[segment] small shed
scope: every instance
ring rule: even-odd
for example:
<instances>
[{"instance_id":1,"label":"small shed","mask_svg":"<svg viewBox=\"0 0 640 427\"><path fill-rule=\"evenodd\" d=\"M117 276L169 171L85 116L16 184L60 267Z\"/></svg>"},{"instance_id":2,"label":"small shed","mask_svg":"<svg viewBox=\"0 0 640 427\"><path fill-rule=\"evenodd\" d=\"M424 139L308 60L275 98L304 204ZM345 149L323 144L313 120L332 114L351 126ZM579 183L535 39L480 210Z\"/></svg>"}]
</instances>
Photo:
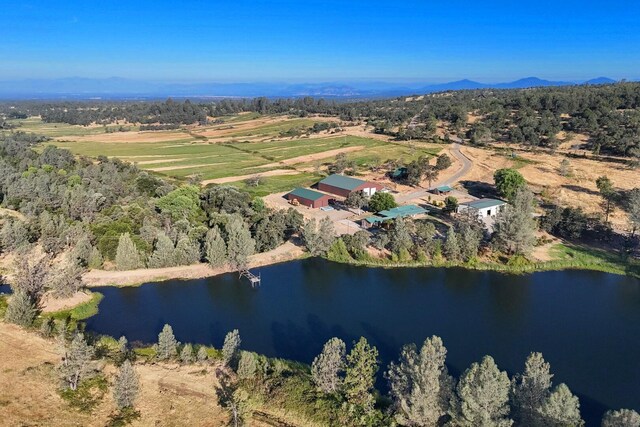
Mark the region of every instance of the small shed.
<instances>
[{"instance_id":1,"label":"small shed","mask_svg":"<svg viewBox=\"0 0 640 427\"><path fill-rule=\"evenodd\" d=\"M408 168L406 167L398 167L390 174L392 179L394 179L398 180L407 178L408 174Z\"/></svg>"},{"instance_id":2,"label":"small shed","mask_svg":"<svg viewBox=\"0 0 640 427\"><path fill-rule=\"evenodd\" d=\"M328 206L329 202L332 198L330 195L309 189L303 188L297 188L284 196L291 201L296 200L299 204L313 208L319 208Z\"/></svg>"},{"instance_id":3,"label":"small shed","mask_svg":"<svg viewBox=\"0 0 640 427\"><path fill-rule=\"evenodd\" d=\"M505 201L494 199L480 199L474 201L462 203L457 207L457 213L459 213L471 210L471 211L475 211L480 219L490 217L494 217L503 210L506 205Z\"/></svg>"},{"instance_id":4,"label":"small shed","mask_svg":"<svg viewBox=\"0 0 640 427\"><path fill-rule=\"evenodd\" d=\"M348 197L350 193L358 191L363 191L366 196L370 196L383 189L382 185L378 183L367 181L352 177L338 174L333 174L320 181L318 184L318 190L344 197Z\"/></svg>"},{"instance_id":5,"label":"small shed","mask_svg":"<svg viewBox=\"0 0 640 427\"><path fill-rule=\"evenodd\" d=\"M453 188L447 185L442 185L444 186L439 186L432 190L436 194L447 194L454 190L453 189Z\"/></svg>"}]
</instances>

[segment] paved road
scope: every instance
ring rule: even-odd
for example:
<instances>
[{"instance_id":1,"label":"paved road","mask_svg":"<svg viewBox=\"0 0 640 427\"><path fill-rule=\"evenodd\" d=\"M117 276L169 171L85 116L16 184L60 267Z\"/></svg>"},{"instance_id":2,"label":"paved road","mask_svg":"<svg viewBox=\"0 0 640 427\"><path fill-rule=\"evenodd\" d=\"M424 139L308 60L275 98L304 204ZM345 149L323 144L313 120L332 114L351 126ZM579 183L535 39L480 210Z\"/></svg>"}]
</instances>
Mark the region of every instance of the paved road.
<instances>
[{"instance_id":1,"label":"paved road","mask_svg":"<svg viewBox=\"0 0 640 427\"><path fill-rule=\"evenodd\" d=\"M473 164L470 159L460 151L460 144L461 138L453 137L456 142L452 143L451 152L454 157L462 163L462 167L454 174L445 180L436 182L431 188L423 188L410 193L399 195L396 197L396 201L400 203L404 203L414 199L420 198L428 195L430 190L438 186L447 185L451 186L460 180L463 176L467 174Z\"/></svg>"}]
</instances>

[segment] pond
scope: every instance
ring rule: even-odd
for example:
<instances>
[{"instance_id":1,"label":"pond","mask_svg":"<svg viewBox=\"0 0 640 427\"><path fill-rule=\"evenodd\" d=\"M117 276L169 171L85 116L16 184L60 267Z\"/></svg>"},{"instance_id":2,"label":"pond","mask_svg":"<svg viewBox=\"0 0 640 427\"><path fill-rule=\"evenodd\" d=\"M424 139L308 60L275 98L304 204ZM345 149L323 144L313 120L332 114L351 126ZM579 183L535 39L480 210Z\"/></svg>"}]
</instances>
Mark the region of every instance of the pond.
<instances>
[{"instance_id":1,"label":"pond","mask_svg":"<svg viewBox=\"0 0 640 427\"><path fill-rule=\"evenodd\" d=\"M589 271L563 271L516 275L451 268L412 268L390 269L356 267L315 259L307 259L261 268L262 286L256 290L234 273L198 280L151 283L131 288L104 287L99 289L105 296L99 307L99 313L87 321L87 329L117 337L125 334L130 341L155 342L163 324L170 323L179 341L211 344L220 348L227 332L235 328L240 330L243 348L264 354L310 363L328 339L336 335L349 344L362 335L379 349L383 366L397 357L402 344L413 342L420 343L429 335L440 335L448 349L447 365L456 376L486 353L492 355L500 367L511 374L522 371L526 356L533 351L540 351L551 364L555 385L564 382L580 397L583 416L594 426L606 409L624 407L640 410L640 281L633 278Z\"/></svg>"}]
</instances>

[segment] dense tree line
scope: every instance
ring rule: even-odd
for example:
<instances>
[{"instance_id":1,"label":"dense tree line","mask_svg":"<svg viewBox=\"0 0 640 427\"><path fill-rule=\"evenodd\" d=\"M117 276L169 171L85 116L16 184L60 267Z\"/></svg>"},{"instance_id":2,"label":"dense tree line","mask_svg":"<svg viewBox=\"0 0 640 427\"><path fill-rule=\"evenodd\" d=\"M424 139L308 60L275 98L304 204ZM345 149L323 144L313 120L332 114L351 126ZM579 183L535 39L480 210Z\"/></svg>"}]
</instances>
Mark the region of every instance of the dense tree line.
<instances>
[{"instance_id":1,"label":"dense tree line","mask_svg":"<svg viewBox=\"0 0 640 427\"><path fill-rule=\"evenodd\" d=\"M0 252L14 252L17 256L15 269L32 278L28 284L14 283L14 290L25 292L14 301L29 301L31 308L36 308L45 288L58 296L68 296L82 286L80 276L86 269L110 266L122 270L149 267L157 268L208 262L214 267L245 268L250 255L275 248L299 231L303 224L302 215L293 209L278 211L266 208L262 202L233 187L224 186L205 188L189 185L179 186L139 170L134 165L100 156L95 162L85 158L76 158L68 151L49 146L37 151L32 148L43 139L22 132L0 136L0 205L16 211L22 216L9 216L0 220ZM44 252L42 261L35 262L30 250L38 244ZM62 254L64 262L51 262ZM20 310L29 318L27 307Z\"/></svg>"},{"instance_id":2,"label":"dense tree line","mask_svg":"<svg viewBox=\"0 0 640 427\"><path fill-rule=\"evenodd\" d=\"M256 112L262 114L285 114L302 117L312 114L337 116L346 121L360 121L368 123L376 132L394 135L401 140L433 137L437 120L443 121L449 130L465 136L474 144L484 144L494 140L555 148L559 143L557 135L560 131L584 133L589 136L588 144L593 151L640 158L640 83L619 83L610 85L588 86L584 85L504 90L487 89L455 91L428 95L422 98L400 98L338 102L309 97L274 99L263 97L252 99L224 99L206 103L193 103L188 100L179 102L169 99L163 102L20 102L0 104L0 117L7 119L39 115L45 121L85 125L96 123L105 125L121 120L145 125L147 129L162 129L166 126L207 122L208 117L218 117L245 112ZM472 124L468 123L468 113L475 113L479 119ZM419 123L409 124L416 115Z\"/></svg>"}]
</instances>

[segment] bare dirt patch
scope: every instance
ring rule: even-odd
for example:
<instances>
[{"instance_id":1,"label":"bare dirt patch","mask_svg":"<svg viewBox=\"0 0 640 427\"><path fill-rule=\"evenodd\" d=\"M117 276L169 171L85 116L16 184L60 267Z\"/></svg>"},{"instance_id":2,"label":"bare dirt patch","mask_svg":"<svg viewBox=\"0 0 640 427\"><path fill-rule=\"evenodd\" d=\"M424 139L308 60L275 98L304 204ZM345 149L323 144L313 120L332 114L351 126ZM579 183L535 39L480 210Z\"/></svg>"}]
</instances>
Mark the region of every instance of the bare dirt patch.
<instances>
[{"instance_id":1,"label":"bare dirt patch","mask_svg":"<svg viewBox=\"0 0 640 427\"><path fill-rule=\"evenodd\" d=\"M72 296L67 298L55 298L49 293L45 294L42 299L42 310L44 313L60 311L72 308L91 300L92 296L89 292L79 291Z\"/></svg>"},{"instance_id":2,"label":"bare dirt patch","mask_svg":"<svg viewBox=\"0 0 640 427\"><path fill-rule=\"evenodd\" d=\"M215 179L205 180L201 182L202 185L215 184L221 184L225 183L241 181L247 179L257 176L262 177L278 176L287 175L295 175L300 173L299 171L288 169L277 169L274 170L246 175L242 175L220 178Z\"/></svg>"}]
</instances>

